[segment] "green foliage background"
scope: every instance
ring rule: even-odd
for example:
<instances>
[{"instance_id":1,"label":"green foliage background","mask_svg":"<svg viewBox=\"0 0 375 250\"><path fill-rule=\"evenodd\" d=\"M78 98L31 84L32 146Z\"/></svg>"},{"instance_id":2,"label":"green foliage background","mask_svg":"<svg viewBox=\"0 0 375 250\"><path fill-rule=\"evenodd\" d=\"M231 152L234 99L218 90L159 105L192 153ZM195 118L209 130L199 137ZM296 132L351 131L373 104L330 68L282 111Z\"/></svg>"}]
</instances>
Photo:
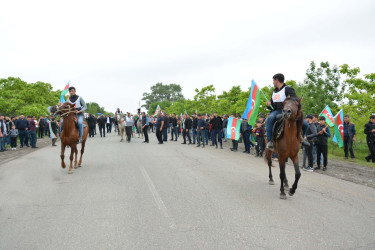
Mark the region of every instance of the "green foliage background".
<instances>
[{"instance_id":1,"label":"green foliage background","mask_svg":"<svg viewBox=\"0 0 375 250\"><path fill-rule=\"evenodd\" d=\"M0 114L4 114L6 116L14 116L22 114L29 116L35 115L37 117L40 115L47 115L47 108L50 106L57 105L61 94L61 90L54 91L51 84L38 81L35 83L27 83L19 78L11 77L0 79ZM96 103L88 103L88 110L94 114L99 113L108 114L105 110Z\"/></svg>"}]
</instances>

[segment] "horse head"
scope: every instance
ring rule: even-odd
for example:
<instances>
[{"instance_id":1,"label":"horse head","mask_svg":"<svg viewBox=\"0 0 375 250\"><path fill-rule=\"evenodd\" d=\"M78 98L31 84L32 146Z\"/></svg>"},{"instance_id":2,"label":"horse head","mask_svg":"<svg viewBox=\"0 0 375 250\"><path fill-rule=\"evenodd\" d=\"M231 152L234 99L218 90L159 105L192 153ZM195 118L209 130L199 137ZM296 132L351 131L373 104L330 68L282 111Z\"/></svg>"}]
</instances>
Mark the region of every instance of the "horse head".
<instances>
[{"instance_id":1,"label":"horse head","mask_svg":"<svg viewBox=\"0 0 375 250\"><path fill-rule=\"evenodd\" d=\"M66 113L74 110L75 105L67 102L66 102L59 106L60 105L57 105L48 107L48 109L47 109L49 113L53 114L53 116L66 114Z\"/></svg>"},{"instance_id":2,"label":"horse head","mask_svg":"<svg viewBox=\"0 0 375 250\"><path fill-rule=\"evenodd\" d=\"M282 111L284 119L289 120L296 120L298 119L301 112L301 98L293 97L288 96L283 103L283 111Z\"/></svg>"}]
</instances>

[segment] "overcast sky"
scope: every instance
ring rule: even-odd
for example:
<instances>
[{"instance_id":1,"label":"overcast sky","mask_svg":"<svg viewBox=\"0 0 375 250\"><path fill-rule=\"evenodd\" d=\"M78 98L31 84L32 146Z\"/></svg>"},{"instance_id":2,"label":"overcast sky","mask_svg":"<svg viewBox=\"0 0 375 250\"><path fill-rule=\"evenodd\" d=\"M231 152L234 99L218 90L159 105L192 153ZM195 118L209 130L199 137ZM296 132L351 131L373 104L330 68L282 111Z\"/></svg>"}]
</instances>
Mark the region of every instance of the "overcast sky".
<instances>
[{"instance_id":1,"label":"overcast sky","mask_svg":"<svg viewBox=\"0 0 375 250\"><path fill-rule=\"evenodd\" d=\"M118 106L124 111L135 112L144 92L148 92L151 86L158 82L181 84L185 97L193 98L194 89L213 84L219 94L235 85L241 85L243 90L247 89L254 78L260 86L271 85L274 73L283 73L287 80L303 81L310 61L326 61L339 65L346 63L353 67L361 67L361 73L375 72L375 14L375 0L337 1L330 0L298 1L194 1L161 0L145 1L56 1L0 1L0 78L18 77L28 82L42 81L51 83L55 89L62 89L69 80L86 102L94 101L113 113Z\"/></svg>"}]
</instances>

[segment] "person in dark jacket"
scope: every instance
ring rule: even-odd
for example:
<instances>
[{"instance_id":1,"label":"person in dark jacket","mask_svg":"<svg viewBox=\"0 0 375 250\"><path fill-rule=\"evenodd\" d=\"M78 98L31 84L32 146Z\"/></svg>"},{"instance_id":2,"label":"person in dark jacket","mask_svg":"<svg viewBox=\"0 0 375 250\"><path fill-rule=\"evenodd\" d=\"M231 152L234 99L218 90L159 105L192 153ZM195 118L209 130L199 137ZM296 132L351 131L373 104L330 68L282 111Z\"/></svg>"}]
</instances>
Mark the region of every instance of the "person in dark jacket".
<instances>
[{"instance_id":1,"label":"person in dark jacket","mask_svg":"<svg viewBox=\"0 0 375 250\"><path fill-rule=\"evenodd\" d=\"M142 112L142 118L141 116L142 122L142 128L144 135L145 139L144 143L149 143L148 133L149 121L147 116L146 116L145 112Z\"/></svg>"},{"instance_id":2,"label":"person in dark jacket","mask_svg":"<svg viewBox=\"0 0 375 250\"><path fill-rule=\"evenodd\" d=\"M228 118L229 118L228 115L224 115L223 124L224 141L225 142L227 142L227 132Z\"/></svg>"},{"instance_id":3,"label":"person in dark jacket","mask_svg":"<svg viewBox=\"0 0 375 250\"><path fill-rule=\"evenodd\" d=\"M56 144L55 144L57 140L58 125L57 124L55 120L55 118L52 118L51 122L50 122L49 126L51 126L52 133L53 132L56 136L56 138L52 139L52 146L56 146Z\"/></svg>"},{"instance_id":4,"label":"person in dark jacket","mask_svg":"<svg viewBox=\"0 0 375 250\"><path fill-rule=\"evenodd\" d=\"M246 153L250 154L250 134L252 131L252 126L248 124L248 120L247 119L243 119L241 123L240 131L240 135L243 139L245 147L245 151L242 153ZM236 150L237 152L237 149Z\"/></svg>"},{"instance_id":5,"label":"person in dark jacket","mask_svg":"<svg viewBox=\"0 0 375 250\"><path fill-rule=\"evenodd\" d=\"M349 115L345 115L344 118L344 125L343 123L344 129L344 147L345 159L348 159L349 153L350 151L350 155L353 162L354 161L355 155L354 156L353 146L353 142L357 141L356 140L356 134L355 125L352 123L350 121Z\"/></svg>"},{"instance_id":6,"label":"person in dark jacket","mask_svg":"<svg viewBox=\"0 0 375 250\"><path fill-rule=\"evenodd\" d=\"M223 123L221 117L219 117L217 112L215 112L214 115L213 119L211 121L213 134L212 132L212 139L213 145L215 145L218 149L217 138L220 144L221 149L223 149L222 144L222 137L221 135L223 127Z\"/></svg>"},{"instance_id":7,"label":"person in dark jacket","mask_svg":"<svg viewBox=\"0 0 375 250\"><path fill-rule=\"evenodd\" d=\"M188 137L189 143L189 144L193 144L191 142L191 139L189 131L192 127L192 121L189 116L190 115L185 116L184 114L183 116L184 120L183 125L183 131L182 131L184 142L181 144L186 144L186 137Z\"/></svg>"},{"instance_id":8,"label":"person in dark jacket","mask_svg":"<svg viewBox=\"0 0 375 250\"><path fill-rule=\"evenodd\" d=\"M44 137L45 127L46 126L48 125L46 123L45 125L45 120L43 116L40 116L39 120L38 121L38 138L40 139Z\"/></svg>"},{"instance_id":9,"label":"person in dark jacket","mask_svg":"<svg viewBox=\"0 0 375 250\"><path fill-rule=\"evenodd\" d=\"M367 124L366 122L364 132L367 136L366 135L366 139L370 153L366 158L367 162L369 162L371 158L373 163L374 161L375 163L375 114L373 114L370 116L370 120Z\"/></svg>"},{"instance_id":10,"label":"person in dark jacket","mask_svg":"<svg viewBox=\"0 0 375 250\"><path fill-rule=\"evenodd\" d=\"M162 113L158 112L157 117L157 119L155 123L156 129L156 136L158 140L158 144L163 144L163 138L162 134L163 132L163 128L165 124L164 117L160 114Z\"/></svg>"},{"instance_id":11,"label":"person in dark jacket","mask_svg":"<svg viewBox=\"0 0 375 250\"><path fill-rule=\"evenodd\" d=\"M176 115L177 114L173 113L171 119L171 141L177 141L178 135L178 122L176 116Z\"/></svg>"},{"instance_id":12,"label":"person in dark jacket","mask_svg":"<svg viewBox=\"0 0 375 250\"><path fill-rule=\"evenodd\" d=\"M106 137L105 134L106 130L106 126L107 118L103 115L101 115L100 118L98 118L97 122L99 126L99 130L101 138L102 137Z\"/></svg>"},{"instance_id":13,"label":"person in dark jacket","mask_svg":"<svg viewBox=\"0 0 375 250\"><path fill-rule=\"evenodd\" d=\"M168 135L169 123L169 118L166 112L162 112L162 114L164 121L164 125L162 130L163 138L163 142L167 142L168 141L167 139Z\"/></svg>"},{"instance_id":14,"label":"person in dark jacket","mask_svg":"<svg viewBox=\"0 0 375 250\"><path fill-rule=\"evenodd\" d=\"M95 133L96 120L92 114L91 113L87 119L87 122L89 126L89 137L94 137Z\"/></svg>"},{"instance_id":15,"label":"person in dark jacket","mask_svg":"<svg viewBox=\"0 0 375 250\"><path fill-rule=\"evenodd\" d=\"M256 138L256 157L263 157L263 152L265 148L265 140L264 136L265 134L265 130L262 126L262 121L258 120L256 123L257 128L256 126L254 133Z\"/></svg>"},{"instance_id":16,"label":"person in dark jacket","mask_svg":"<svg viewBox=\"0 0 375 250\"><path fill-rule=\"evenodd\" d=\"M30 127L29 122L24 116L25 115L20 115L20 119L16 120L15 124L17 131L18 129L19 134L20 144L20 148L22 148L25 144L28 148L29 147L27 138L26 137L28 136L27 132Z\"/></svg>"},{"instance_id":17,"label":"person in dark jacket","mask_svg":"<svg viewBox=\"0 0 375 250\"><path fill-rule=\"evenodd\" d=\"M307 123L308 121L308 126L305 134L305 138L303 138L309 142L309 145L303 145L305 146L306 154L308 158L308 167L303 168L303 170L308 171L313 171L313 153L312 155L313 148L313 144L316 138L317 134L316 126L315 125L312 121L313 117L311 115L307 115L306 118Z\"/></svg>"},{"instance_id":18,"label":"person in dark jacket","mask_svg":"<svg viewBox=\"0 0 375 250\"><path fill-rule=\"evenodd\" d=\"M193 139L193 143L194 145L196 140L198 129L197 131L198 124L197 126L198 121L198 117L197 119L196 114L193 114L192 117L192 133Z\"/></svg>"},{"instance_id":19,"label":"person in dark jacket","mask_svg":"<svg viewBox=\"0 0 375 250\"><path fill-rule=\"evenodd\" d=\"M198 114L197 123L197 127L196 131L197 133L197 147L200 147L201 140L202 141L203 147L204 149L205 145L205 127L206 123L201 114Z\"/></svg>"},{"instance_id":20,"label":"person in dark jacket","mask_svg":"<svg viewBox=\"0 0 375 250\"><path fill-rule=\"evenodd\" d=\"M332 136L331 135L329 127L326 123L325 117L321 116L319 119L319 124L317 127L317 143L316 141L317 149L317 167L313 169L316 170L320 169L320 160L322 154L323 156L323 165L324 163L323 171L326 171L327 167L328 159L328 138Z\"/></svg>"}]
</instances>

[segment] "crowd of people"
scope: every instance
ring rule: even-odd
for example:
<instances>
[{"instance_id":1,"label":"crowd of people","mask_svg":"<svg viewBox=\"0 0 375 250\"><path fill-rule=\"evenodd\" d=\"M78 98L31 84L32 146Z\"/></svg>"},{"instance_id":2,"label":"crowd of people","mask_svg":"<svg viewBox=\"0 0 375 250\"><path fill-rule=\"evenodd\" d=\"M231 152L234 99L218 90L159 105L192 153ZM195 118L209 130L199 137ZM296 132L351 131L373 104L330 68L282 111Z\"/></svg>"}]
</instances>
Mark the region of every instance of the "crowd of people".
<instances>
[{"instance_id":1,"label":"crowd of people","mask_svg":"<svg viewBox=\"0 0 375 250\"><path fill-rule=\"evenodd\" d=\"M120 109L116 110L114 117L110 115L101 115L97 117L93 114L86 113L87 107L83 98L77 95L74 87L69 88L70 95L68 102L75 105L80 139L77 143L82 141L83 120L85 117L89 127L89 137L95 137L98 124L100 136L105 137L106 133L111 133L113 126L118 133L118 117L124 122L128 143L134 134L143 135L145 139L144 143L149 143L149 132L155 132L159 144L163 144L168 141L168 134L170 134L170 141L176 141L181 135L183 139L182 144L194 144L198 147L209 145L213 147L223 149L223 144L229 136L232 142L231 151L238 152L238 144L244 142L244 153L250 154L250 149L255 148L255 157L263 157L264 148L273 149L272 131L278 115L282 114L284 100L288 97L297 97L293 88L286 85L282 74L275 74L273 78L274 90L271 100L266 103L270 111L265 117L260 112L259 119L254 127L238 113L230 116L241 120L239 140L227 135L229 115L216 113L210 114L200 114L196 112L190 116L186 113L179 116L174 113L168 115L165 110L154 115L148 115L140 110L133 116L129 113L123 114ZM26 117L22 116L9 118L0 115L0 152L6 151L6 144L10 145L12 150L16 150L19 137L20 148L27 147L37 148L36 144L38 137L42 138L46 135L61 133L63 120L57 122L53 117L41 116L37 119L33 116ZM326 117L315 115L305 115L301 137L303 152L303 169L307 171L322 170L327 170L328 158L328 140L332 135L330 128L326 123ZM349 155L353 162L355 158L353 144L356 140L356 127L350 120L349 116L345 114L343 123L345 159L348 159ZM375 115L371 115L370 120L365 126L366 141L370 152L365 160L375 162ZM56 145L56 136L52 140L52 146ZM273 158L277 159L277 155L273 153Z\"/></svg>"}]
</instances>

